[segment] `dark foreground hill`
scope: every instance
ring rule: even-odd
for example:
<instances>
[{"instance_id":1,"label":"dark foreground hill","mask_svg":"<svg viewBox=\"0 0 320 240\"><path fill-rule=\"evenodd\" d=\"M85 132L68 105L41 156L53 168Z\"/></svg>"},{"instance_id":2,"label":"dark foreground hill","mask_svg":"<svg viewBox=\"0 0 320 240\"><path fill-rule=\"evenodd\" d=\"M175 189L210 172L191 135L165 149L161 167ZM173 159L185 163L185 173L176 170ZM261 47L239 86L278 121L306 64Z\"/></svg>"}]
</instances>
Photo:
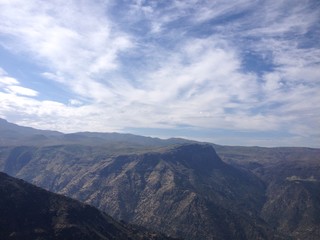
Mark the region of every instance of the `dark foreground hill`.
<instances>
[{"instance_id":1,"label":"dark foreground hill","mask_svg":"<svg viewBox=\"0 0 320 240\"><path fill-rule=\"evenodd\" d=\"M63 196L52 193L18 179L13 178L3 173L0 173L0 239L4 240L9 239L33 240L40 239L67 239L102 240L121 239L126 240L130 239L134 240L149 239L170 239L163 236L149 233L136 231L131 227L118 223L110 217L95 208Z\"/></svg>"}]
</instances>

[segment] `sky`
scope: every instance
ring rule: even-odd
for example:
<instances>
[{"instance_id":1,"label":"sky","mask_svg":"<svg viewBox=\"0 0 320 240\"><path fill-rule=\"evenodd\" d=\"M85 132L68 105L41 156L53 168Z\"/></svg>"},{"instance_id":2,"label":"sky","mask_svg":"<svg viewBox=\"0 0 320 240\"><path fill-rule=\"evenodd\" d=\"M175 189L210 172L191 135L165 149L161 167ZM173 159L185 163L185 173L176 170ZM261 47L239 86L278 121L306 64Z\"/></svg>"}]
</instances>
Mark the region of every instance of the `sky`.
<instances>
[{"instance_id":1,"label":"sky","mask_svg":"<svg viewBox=\"0 0 320 240\"><path fill-rule=\"evenodd\" d=\"M0 0L0 117L17 124L42 129L58 130L66 133L84 131L129 133L163 138L180 137L226 145L261 146L295 146L320 147L320 0L158 0L50 0Z\"/></svg>"}]
</instances>

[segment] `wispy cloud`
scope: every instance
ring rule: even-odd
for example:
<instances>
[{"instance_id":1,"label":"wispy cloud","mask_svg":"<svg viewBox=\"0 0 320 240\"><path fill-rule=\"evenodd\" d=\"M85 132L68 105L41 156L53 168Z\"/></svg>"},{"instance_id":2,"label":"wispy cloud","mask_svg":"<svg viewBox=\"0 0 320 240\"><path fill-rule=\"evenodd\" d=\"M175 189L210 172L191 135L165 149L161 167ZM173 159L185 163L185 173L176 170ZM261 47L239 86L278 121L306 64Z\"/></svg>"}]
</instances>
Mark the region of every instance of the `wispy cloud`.
<instances>
[{"instance_id":1,"label":"wispy cloud","mask_svg":"<svg viewBox=\"0 0 320 240\"><path fill-rule=\"evenodd\" d=\"M9 85L11 86L6 86L8 87L4 90L8 90L7 91L14 94L27 96L34 97L38 95L38 92L34 90L27 88L15 85Z\"/></svg>"},{"instance_id":2,"label":"wispy cloud","mask_svg":"<svg viewBox=\"0 0 320 240\"><path fill-rule=\"evenodd\" d=\"M43 76L47 76L51 79L55 79L73 89L76 93L90 97L95 98L96 89L108 91L104 84L99 83L101 77L105 73L112 70L117 69L119 64L117 55L122 51L131 47L131 41L127 35L116 30L116 26L113 26L103 14L103 10L104 4L99 6L85 2L79 3L70 1L66 2L62 1L47 2L39 1L27 1L2 2L1 20L0 31L10 37L10 41L2 41L2 45L12 51L19 52L23 52L31 56L35 62L38 62L43 65L48 69Z\"/></svg>"},{"instance_id":3,"label":"wispy cloud","mask_svg":"<svg viewBox=\"0 0 320 240\"><path fill-rule=\"evenodd\" d=\"M30 58L29 62L37 67L37 77L45 82L54 82L64 88L69 94L67 101L47 99L44 90L37 88L31 89L30 84L23 83L32 77L18 79L13 71L11 75L1 70L0 87L1 106L0 113L3 117L15 115L21 122L30 123L31 118L34 125L66 131L89 130L101 131L140 128L174 129L180 126L189 126L194 129L222 129L235 132L235 136L229 138L230 143L240 138L242 132L278 132L277 143L284 145L296 144L318 146L320 133L318 125L320 121L319 97L320 73L320 46L315 36L320 32L320 5L316 0L290 1L254 1L250 0L232 1L183 1L177 0L164 3L160 1L83 1L79 2L58 0L47 2L35 0L31 1L14 0L0 2L0 45L16 57ZM275 142L270 133L266 138L259 142L266 144ZM221 143L229 143L221 135ZM55 115L55 122L49 121ZM219 141L213 135L212 140ZM252 140L246 139L250 145Z\"/></svg>"},{"instance_id":4,"label":"wispy cloud","mask_svg":"<svg viewBox=\"0 0 320 240\"><path fill-rule=\"evenodd\" d=\"M0 86L2 90L8 93L15 95L20 95L34 97L38 95L38 92L32 89L20 86L20 82L16 79L9 76L8 76L7 72L0 68Z\"/></svg>"}]
</instances>

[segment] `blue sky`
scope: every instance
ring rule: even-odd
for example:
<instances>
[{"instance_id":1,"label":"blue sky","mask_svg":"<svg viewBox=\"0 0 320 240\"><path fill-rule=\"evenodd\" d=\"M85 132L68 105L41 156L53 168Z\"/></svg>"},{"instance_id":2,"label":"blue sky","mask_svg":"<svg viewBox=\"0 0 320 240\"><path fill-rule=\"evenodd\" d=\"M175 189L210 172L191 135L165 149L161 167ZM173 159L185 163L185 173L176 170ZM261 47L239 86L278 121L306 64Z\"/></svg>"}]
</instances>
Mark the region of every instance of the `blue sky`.
<instances>
[{"instance_id":1,"label":"blue sky","mask_svg":"<svg viewBox=\"0 0 320 240\"><path fill-rule=\"evenodd\" d=\"M162 1L90 0L73 1L63 0L44 1L40 0L0 0L0 117L12 122L37 128L73 132L80 131L125 132L158 137L181 137L229 145L288 146L301 146L320 147L320 40L320 2L316 0L238 0L234 1L166 0Z\"/></svg>"}]
</instances>

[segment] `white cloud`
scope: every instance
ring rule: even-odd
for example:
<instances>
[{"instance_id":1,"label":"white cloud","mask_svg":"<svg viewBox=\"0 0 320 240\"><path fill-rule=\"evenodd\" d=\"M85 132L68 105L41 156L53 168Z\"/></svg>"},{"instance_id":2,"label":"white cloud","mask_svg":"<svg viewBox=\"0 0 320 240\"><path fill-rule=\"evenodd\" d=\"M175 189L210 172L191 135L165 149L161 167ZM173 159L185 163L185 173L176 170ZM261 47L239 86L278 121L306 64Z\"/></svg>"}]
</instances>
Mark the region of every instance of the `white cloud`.
<instances>
[{"instance_id":1,"label":"white cloud","mask_svg":"<svg viewBox=\"0 0 320 240\"><path fill-rule=\"evenodd\" d=\"M0 32L6 34L11 37L11 41L5 41L1 43L12 51L25 52L31 55L35 61L39 61L51 70L43 74L50 79L54 78L60 82L68 86L75 91L79 89L92 89L99 85L97 77L102 76L107 72L117 69L119 65L118 58L119 53L126 50L132 46L130 38L125 34L117 30L116 26L111 24L105 16L103 10L105 6L96 4L105 4L99 1L94 4L83 2L79 3L60 1L47 2L39 1L17 1L11 2L2 2L1 5L2 12L0 16L1 25ZM87 95L88 98L96 99L95 91L80 91L79 94ZM75 88L74 85L81 85ZM99 93L97 98L100 99Z\"/></svg>"},{"instance_id":2,"label":"white cloud","mask_svg":"<svg viewBox=\"0 0 320 240\"><path fill-rule=\"evenodd\" d=\"M83 105L83 102L80 101L76 99L70 99L69 102L70 105L75 106L79 106Z\"/></svg>"},{"instance_id":3,"label":"white cloud","mask_svg":"<svg viewBox=\"0 0 320 240\"><path fill-rule=\"evenodd\" d=\"M18 85L20 83L17 80L11 77L0 75L0 86L14 85Z\"/></svg>"},{"instance_id":4,"label":"white cloud","mask_svg":"<svg viewBox=\"0 0 320 240\"><path fill-rule=\"evenodd\" d=\"M14 78L10 77L4 69L0 67L0 87L4 87L10 85L18 85L19 83L19 81Z\"/></svg>"},{"instance_id":5,"label":"white cloud","mask_svg":"<svg viewBox=\"0 0 320 240\"><path fill-rule=\"evenodd\" d=\"M27 96L34 97L38 95L38 92L32 89L20 86L20 82L16 79L12 77L8 76L7 72L0 68L0 86L2 91L8 92L15 95L22 95Z\"/></svg>"},{"instance_id":6,"label":"white cloud","mask_svg":"<svg viewBox=\"0 0 320 240\"><path fill-rule=\"evenodd\" d=\"M255 7L257 3L253 1L243 0L240 0L236 1L212 1L207 3L209 4L199 4L200 6L196 8L195 9L196 12L194 20L197 22L203 22L221 17L225 17L229 15L232 15L240 13L250 8ZM193 9L194 5L189 4L189 8ZM196 1L199 3L204 2L200 1Z\"/></svg>"},{"instance_id":7,"label":"white cloud","mask_svg":"<svg viewBox=\"0 0 320 240\"><path fill-rule=\"evenodd\" d=\"M30 97L34 97L38 95L38 92L29 88L27 88L19 86L7 86L6 90L10 92L11 93L19 95L29 96Z\"/></svg>"},{"instance_id":8,"label":"white cloud","mask_svg":"<svg viewBox=\"0 0 320 240\"><path fill-rule=\"evenodd\" d=\"M25 119L37 119L33 125L50 127L54 116L54 128L65 131L91 130L96 131L117 130L128 127L173 128L179 125L188 125L200 128L217 128L241 131L283 131L294 135L296 143L308 136L319 134L316 126L320 119L318 112L320 71L320 53L317 45L309 46L304 41L306 34L318 23L320 9L312 8L311 1L228 1L173 1L163 5L153 1L137 1L119 6L117 2L108 3L101 1L94 2L52 1L0 1L0 33L9 38L0 38L0 45L17 54L24 53L43 68L42 75L44 81L54 81L65 86L65 90L71 92L65 103L54 101L40 101L32 98L42 93L28 88L0 69L1 104L0 113L14 112ZM260 71L246 70L245 59L248 52L258 56L271 66ZM291 141L284 136L282 142Z\"/></svg>"},{"instance_id":9,"label":"white cloud","mask_svg":"<svg viewBox=\"0 0 320 240\"><path fill-rule=\"evenodd\" d=\"M2 116L10 116L11 118L18 119L16 123L31 126L36 128L57 130L67 132L72 132L82 130L110 131L119 130L115 124L109 128L107 122L109 111L105 113L102 107L94 106L96 105L69 106L59 102L53 101L42 101L26 96L18 95L11 93L0 92L0 112Z\"/></svg>"}]
</instances>

